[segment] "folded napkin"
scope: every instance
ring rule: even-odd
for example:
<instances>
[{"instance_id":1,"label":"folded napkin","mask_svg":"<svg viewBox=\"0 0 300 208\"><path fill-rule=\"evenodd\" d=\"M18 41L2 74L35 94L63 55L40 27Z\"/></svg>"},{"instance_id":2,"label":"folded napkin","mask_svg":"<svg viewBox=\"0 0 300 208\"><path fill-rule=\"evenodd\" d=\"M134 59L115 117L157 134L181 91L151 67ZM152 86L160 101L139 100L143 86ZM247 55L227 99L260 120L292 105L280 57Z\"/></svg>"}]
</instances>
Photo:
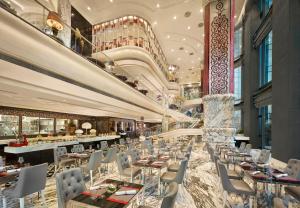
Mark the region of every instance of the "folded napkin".
<instances>
[{"instance_id":1,"label":"folded napkin","mask_svg":"<svg viewBox=\"0 0 300 208\"><path fill-rule=\"evenodd\" d=\"M18 172L20 171L20 167L19 169L13 169L7 170L7 173L11 173Z\"/></svg>"},{"instance_id":2,"label":"folded napkin","mask_svg":"<svg viewBox=\"0 0 300 208\"><path fill-rule=\"evenodd\" d=\"M146 163L150 161L146 159L141 159L143 160L139 160L136 162L141 163Z\"/></svg>"},{"instance_id":3,"label":"folded napkin","mask_svg":"<svg viewBox=\"0 0 300 208\"><path fill-rule=\"evenodd\" d=\"M96 190L100 188L100 186L92 186L91 185L90 190Z\"/></svg>"},{"instance_id":4,"label":"folded napkin","mask_svg":"<svg viewBox=\"0 0 300 208\"><path fill-rule=\"evenodd\" d=\"M286 173L282 173L284 174L279 174L273 175L277 178L279 178L288 176L288 174Z\"/></svg>"},{"instance_id":5,"label":"folded napkin","mask_svg":"<svg viewBox=\"0 0 300 208\"><path fill-rule=\"evenodd\" d=\"M119 191L115 192L115 195L119 196L122 195L133 195L137 193L137 190L127 190L125 191Z\"/></svg>"},{"instance_id":6,"label":"folded napkin","mask_svg":"<svg viewBox=\"0 0 300 208\"><path fill-rule=\"evenodd\" d=\"M248 163L246 162L241 162L240 165L246 165Z\"/></svg>"},{"instance_id":7,"label":"folded napkin","mask_svg":"<svg viewBox=\"0 0 300 208\"><path fill-rule=\"evenodd\" d=\"M156 161L151 164L153 165L163 165L165 163L161 161Z\"/></svg>"},{"instance_id":8,"label":"folded napkin","mask_svg":"<svg viewBox=\"0 0 300 208\"><path fill-rule=\"evenodd\" d=\"M260 173L260 171L255 171L250 174L252 175L256 175Z\"/></svg>"}]
</instances>

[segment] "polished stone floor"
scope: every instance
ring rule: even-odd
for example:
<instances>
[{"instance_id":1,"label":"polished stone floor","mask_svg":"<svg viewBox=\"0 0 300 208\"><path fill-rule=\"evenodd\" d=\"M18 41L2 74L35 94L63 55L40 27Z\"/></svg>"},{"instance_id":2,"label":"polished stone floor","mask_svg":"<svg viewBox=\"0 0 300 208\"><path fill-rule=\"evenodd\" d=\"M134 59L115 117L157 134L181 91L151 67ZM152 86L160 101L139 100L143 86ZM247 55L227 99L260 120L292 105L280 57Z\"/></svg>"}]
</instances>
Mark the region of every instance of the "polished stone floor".
<instances>
[{"instance_id":1,"label":"polished stone floor","mask_svg":"<svg viewBox=\"0 0 300 208\"><path fill-rule=\"evenodd\" d=\"M180 186L179 191L177 195L175 207L178 208L220 208L224 206L222 200L223 196L220 190L220 185L214 163L209 161L209 156L204 147L205 145L201 143L196 145L193 150L191 156L185 182L184 184ZM149 187L146 191L145 198L145 204L154 208L158 208L161 202L160 198L154 196L157 184L157 178L153 177L147 183ZM55 181L54 176L47 180L46 192L45 190L47 207L52 208L57 208ZM115 166L110 169L111 173L105 176L99 177L97 174L96 177L99 182L107 178L112 178L119 179L119 175ZM37 208L42 207L40 202L37 198L37 195L34 195L31 200L28 196L26 202L26 207L35 207ZM240 198L233 198L232 201L233 207L248 207L248 204L243 205ZM8 208L17 208L19 204L17 200L8 199ZM258 205L262 208L266 206ZM87 182L87 187L90 185ZM0 207L2 207L1 203Z\"/></svg>"}]
</instances>

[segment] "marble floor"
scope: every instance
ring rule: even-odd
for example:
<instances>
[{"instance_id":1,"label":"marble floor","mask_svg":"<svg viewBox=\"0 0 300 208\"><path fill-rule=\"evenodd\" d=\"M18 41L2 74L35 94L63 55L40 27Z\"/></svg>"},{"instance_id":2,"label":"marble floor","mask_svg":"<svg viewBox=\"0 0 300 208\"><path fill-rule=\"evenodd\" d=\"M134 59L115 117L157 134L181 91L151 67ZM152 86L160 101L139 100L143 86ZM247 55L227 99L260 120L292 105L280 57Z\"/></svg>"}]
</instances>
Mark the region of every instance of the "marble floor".
<instances>
[{"instance_id":1,"label":"marble floor","mask_svg":"<svg viewBox=\"0 0 300 208\"><path fill-rule=\"evenodd\" d=\"M204 144L200 143L195 146L192 152L188 170L187 171L186 179L184 184L180 186L179 191L177 195L175 207L178 208L219 208L223 207L222 193L220 190L220 183L215 168L215 164L209 161L209 155L205 149ZM153 196L157 185L157 178L153 177L148 183L150 187L146 189L145 198L145 204L152 207L159 207L161 200L160 198ZM52 208L57 208L55 181L54 177L50 177L47 181L46 191L45 189L47 207ZM37 208L42 207L41 204L36 195L31 198L27 197L26 202L26 208ZM110 171L111 173L105 176L96 175L97 180L101 181L107 178L112 178L119 179L119 175L116 167L112 167ZM8 199L8 208L18 208L18 200ZM249 206L241 204L239 199L234 199L233 203L237 202L233 207L247 207ZM0 207L2 207L2 203L0 203ZM265 206L257 206L262 208ZM87 182L87 187L90 185Z\"/></svg>"}]
</instances>

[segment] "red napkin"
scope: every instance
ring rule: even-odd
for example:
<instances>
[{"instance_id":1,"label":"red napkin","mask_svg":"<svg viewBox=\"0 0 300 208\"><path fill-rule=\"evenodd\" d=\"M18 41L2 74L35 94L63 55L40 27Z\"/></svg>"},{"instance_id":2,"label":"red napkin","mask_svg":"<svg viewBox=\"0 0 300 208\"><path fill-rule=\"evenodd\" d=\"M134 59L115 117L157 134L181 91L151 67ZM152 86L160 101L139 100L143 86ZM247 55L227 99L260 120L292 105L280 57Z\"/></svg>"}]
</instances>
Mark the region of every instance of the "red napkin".
<instances>
[{"instance_id":1,"label":"red napkin","mask_svg":"<svg viewBox=\"0 0 300 208\"><path fill-rule=\"evenodd\" d=\"M98 194L85 191L85 192L80 193L87 196L96 197L97 197L97 198L101 196L101 194Z\"/></svg>"},{"instance_id":2,"label":"red napkin","mask_svg":"<svg viewBox=\"0 0 300 208\"><path fill-rule=\"evenodd\" d=\"M128 204L128 202L121 200L115 199L110 197L106 199L109 201L114 202L122 204L126 204L124 205Z\"/></svg>"}]
</instances>

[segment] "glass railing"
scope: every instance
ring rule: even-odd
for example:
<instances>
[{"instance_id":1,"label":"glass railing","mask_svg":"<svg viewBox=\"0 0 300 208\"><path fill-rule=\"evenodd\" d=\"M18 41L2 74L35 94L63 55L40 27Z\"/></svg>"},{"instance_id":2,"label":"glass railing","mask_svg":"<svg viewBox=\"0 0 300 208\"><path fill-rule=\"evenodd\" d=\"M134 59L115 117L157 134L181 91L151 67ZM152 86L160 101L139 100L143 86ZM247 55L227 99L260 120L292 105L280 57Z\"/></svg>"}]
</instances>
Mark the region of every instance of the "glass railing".
<instances>
[{"instance_id":1,"label":"glass railing","mask_svg":"<svg viewBox=\"0 0 300 208\"><path fill-rule=\"evenodd\" d=\"M113 20L97 24L93 26L93 43L95 46L93 49L93 53L96 53L100 51L104 51L125 46L134 46L139 47L145 49L154 60L164 74L167 80L171 80L170 74L168 70L169 65L158 41L152 29L150 24L144 19L140 17L136 16L129 15L127 16L120 17Z\"/></svg>"},{"instance_id":2,"label":"glass railing","mask_svg":"<svg viewBox=\"0 0 300 208\"><path fill-rule=\"evenodd\" d=\"M64 9L60 9L60 15L48 8L52 8L50 1L43 1L43 4L36 0L26 0L18 1L0 0L0 7L14 15L41 32L74 52L99 67L99 70L103 70L122 81L157 103L163 104L160 98L159 100L160 95L156 95L149 91L146 86L131 77L127 77L124 70L119 66L109 57L100 51L96 55L92 54L94 49L99 48L92 43L92 36L85 36L82 31L72 28L70 24L72 16L70 11L64 13ZM92 30L92 27L88 29Z\"/></svg>"}]
</instances>

